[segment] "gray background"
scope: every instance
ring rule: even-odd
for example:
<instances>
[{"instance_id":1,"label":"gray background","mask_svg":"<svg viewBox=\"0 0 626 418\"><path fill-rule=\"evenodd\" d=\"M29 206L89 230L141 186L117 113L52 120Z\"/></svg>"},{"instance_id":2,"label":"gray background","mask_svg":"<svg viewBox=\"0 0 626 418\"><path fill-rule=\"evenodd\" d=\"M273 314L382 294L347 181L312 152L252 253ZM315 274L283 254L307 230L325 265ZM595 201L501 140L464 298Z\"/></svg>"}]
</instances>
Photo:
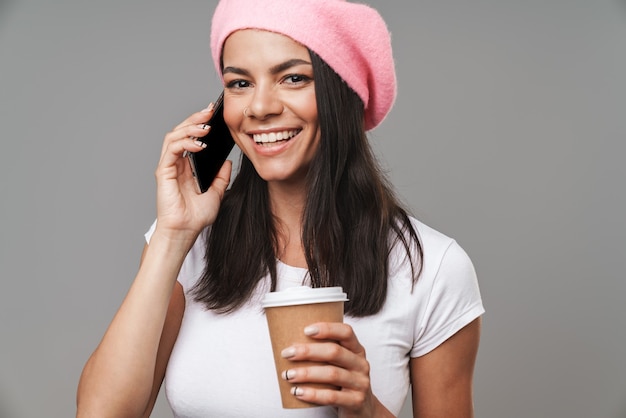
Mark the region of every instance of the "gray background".
<instances>
[{"instance_id":1,"label":"gray background","mask_svg":"<svg viewBox=\"0 0 626 418\"><path fill-rule=\"evenodd\" d=\"M370 1L385 16L393 35L399 82L399 96L393 112L371 138L400 193L419 218L459 241L475 262L487 310L475 381L476 416L485 418L520 417L626 417L626 286L623 275L626 256L626 207L624 149L626 134L626 3L622 0L438 0L406 2ZM207 105L220 89L209 57L208 36L214 1L138 1L21 0L0 2L0 238L0 417L65 417L74 415L75 389L82 366L104 332L136 272L145 232L155 216L153 175L163 135L187 115ZM171 416L162 397L154 417Z\"/></svg>"}]
</instances>

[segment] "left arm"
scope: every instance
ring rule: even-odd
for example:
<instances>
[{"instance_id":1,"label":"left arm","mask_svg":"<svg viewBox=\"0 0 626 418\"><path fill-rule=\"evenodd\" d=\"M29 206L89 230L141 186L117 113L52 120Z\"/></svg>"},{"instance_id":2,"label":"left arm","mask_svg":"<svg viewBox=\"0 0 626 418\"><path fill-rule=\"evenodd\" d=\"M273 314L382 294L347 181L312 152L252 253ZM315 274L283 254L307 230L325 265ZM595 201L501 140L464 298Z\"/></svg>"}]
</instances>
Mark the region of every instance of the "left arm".
<instances>
[{"instance_id":1,"label":"left arm","mask_svg":"<svg viewBox=\"0 0 626 418\"><path fill-rule=\"evenodd\" d=\"M413 407L413 417L418 418L473 418L473 402L472 387L474 367L478 349L480 332L480 319L478 317L432 351L423 356L411 359L410 363Z\"/></svg>"}]
</instances>

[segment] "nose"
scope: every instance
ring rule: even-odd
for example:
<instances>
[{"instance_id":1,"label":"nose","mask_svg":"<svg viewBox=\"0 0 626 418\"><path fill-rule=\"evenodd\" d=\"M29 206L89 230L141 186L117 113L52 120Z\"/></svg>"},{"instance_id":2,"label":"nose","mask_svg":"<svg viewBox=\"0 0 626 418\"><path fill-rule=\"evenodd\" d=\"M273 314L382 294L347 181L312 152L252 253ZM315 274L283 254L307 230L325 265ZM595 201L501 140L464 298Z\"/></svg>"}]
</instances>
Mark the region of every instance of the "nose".
<instances>
[{"instance_id":1,"label":"nose","mask_svg":"<svg viewBox=\"0 0 626 418\"><path fill-rule=\"evenodd\" d=\"M245 115L248 117L252 117L263 120L273 116L280 115L284 110L284 106L278 94L273 90L271 86L257 85L252 95Z\"/></svg>"}]
</instances>

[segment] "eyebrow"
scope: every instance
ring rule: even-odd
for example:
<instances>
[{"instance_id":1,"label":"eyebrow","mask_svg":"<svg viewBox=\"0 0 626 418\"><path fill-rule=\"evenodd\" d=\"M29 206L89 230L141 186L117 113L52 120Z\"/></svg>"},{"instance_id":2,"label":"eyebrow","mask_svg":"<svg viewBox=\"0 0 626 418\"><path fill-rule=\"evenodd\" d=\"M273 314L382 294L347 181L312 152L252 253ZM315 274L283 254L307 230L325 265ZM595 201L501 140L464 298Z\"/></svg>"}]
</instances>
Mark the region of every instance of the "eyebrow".
<instances>
[{"instance_id":1,"label":"eyebrow","mask_svg":"<svg viewBox=\"0 0 626 418\"><path fill-rule=\"evenodd\" d=\"M301 59L291 59L276 65L270 68L269 72L274 75L286 70L292 67L300 65L312 65L311 62ZM223 69L222 73L225 74L230 73L247 76L250 76L250 73L246 70L238 67L228 66Z\"/></svg>"}]
</instances>

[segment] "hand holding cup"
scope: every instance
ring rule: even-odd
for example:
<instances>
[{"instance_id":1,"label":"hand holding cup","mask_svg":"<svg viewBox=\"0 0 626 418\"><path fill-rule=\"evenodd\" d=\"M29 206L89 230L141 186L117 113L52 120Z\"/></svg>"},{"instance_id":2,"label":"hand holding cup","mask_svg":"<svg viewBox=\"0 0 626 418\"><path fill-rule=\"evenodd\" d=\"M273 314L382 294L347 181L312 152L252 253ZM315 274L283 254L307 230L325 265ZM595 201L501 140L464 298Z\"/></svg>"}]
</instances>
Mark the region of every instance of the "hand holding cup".
<instances>
[{"instance_id":1,"label":"hand holding cup","mask_svg":"<svg viewBox=\"0 0 626 418\"><path fill-rule=\"evenodd\" d=\"M282 403L284 408L305 408L317 405L299 399L297 395L298 386L289 381L289 371L297 367L317 366L324 367L325 363L311 359L294 362L289 350L295 347L311 344L330 344L338 346L337 342L325 339L321 340L313 338L317 328L307 327L312 324L319 323L343 323L343 305L347 298L340 287L318 288L314 289L304 286L266 294L263 302L268 324L276 368L276 372L280 390ZM308 382L305 387L337 390L335 384Z\"/></svg>"}]
</instances>

